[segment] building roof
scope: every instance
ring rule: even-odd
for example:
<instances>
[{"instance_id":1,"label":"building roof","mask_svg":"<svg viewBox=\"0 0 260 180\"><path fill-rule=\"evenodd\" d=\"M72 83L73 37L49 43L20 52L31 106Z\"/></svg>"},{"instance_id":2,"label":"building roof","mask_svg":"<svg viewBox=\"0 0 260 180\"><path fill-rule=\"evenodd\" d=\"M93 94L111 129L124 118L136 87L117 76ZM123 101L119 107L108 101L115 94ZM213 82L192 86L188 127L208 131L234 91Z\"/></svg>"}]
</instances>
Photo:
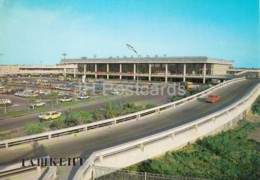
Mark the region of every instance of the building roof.
<instances>
[{"instance_id":1,"label":"building roof","mask_svg":"<svg viewBox=\"0 0 260 180\"><path fill-rule=\"evenodd\" d=\"M209 58L205 56L187 57L183 56L185 57L139 57L141 58L127 57L120 58L118 57L114 58L110 57L111 58L83 58L67 59L63 59L61 60L61 64L71 64L90 63L98 63L96 64L105 63L116 63L114 64L121 63L206 63L223 64L233 65L234 61L223 60L221 59Z\"/></svg>"}]
</instances>

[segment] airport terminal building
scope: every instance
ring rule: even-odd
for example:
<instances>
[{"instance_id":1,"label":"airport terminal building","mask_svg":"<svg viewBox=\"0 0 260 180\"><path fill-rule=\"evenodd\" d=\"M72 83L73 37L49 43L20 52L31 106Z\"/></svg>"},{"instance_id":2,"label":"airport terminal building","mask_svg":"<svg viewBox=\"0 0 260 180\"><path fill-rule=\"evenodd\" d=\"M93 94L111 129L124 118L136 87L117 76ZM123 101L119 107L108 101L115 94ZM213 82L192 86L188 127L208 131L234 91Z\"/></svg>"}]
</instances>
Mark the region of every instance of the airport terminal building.
<instances>
[{"instance_id":1,"label":"airport terminal building","mask_svg":"<svg viewBox=\"0 0 260 180\"><path fill-rule=\"evenodd\" d=\"M124 79L135 80L138 78L139 80L156 81L172 82L185 81L196 81L205 83L207 81L213 79L226 79L228 70L232 68L234 62L232 61L223 60L205 57L175 57L133 58L134 57L129 58L123 57L125 58L91 58L69 59L62 59L60 64L65 65L74 65L78 68L75 68L73 73L75 78L77 76L82 76L83 79L87 78L120 79ZM71 75L71 71L70 73L66 73L66 75Z\"/></svg>"}]
</instances>

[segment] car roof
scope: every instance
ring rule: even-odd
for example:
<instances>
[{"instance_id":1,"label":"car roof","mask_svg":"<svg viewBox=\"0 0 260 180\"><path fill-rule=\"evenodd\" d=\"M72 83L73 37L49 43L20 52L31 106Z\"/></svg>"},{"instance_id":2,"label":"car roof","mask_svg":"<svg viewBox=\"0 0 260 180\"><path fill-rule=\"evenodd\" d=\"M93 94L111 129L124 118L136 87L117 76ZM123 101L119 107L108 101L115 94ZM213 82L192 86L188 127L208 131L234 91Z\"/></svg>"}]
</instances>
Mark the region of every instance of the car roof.
<instances>
[{"instance_id":1,"label":"car roof","mask_svg":"<svg viewBox=\"0 0 260 180\"><path fill-rule=\"evenodd\" d=\"M48 113L56 113L58 111L47 111L49 112L45 112Z\"/></svg>"}]
</instances>

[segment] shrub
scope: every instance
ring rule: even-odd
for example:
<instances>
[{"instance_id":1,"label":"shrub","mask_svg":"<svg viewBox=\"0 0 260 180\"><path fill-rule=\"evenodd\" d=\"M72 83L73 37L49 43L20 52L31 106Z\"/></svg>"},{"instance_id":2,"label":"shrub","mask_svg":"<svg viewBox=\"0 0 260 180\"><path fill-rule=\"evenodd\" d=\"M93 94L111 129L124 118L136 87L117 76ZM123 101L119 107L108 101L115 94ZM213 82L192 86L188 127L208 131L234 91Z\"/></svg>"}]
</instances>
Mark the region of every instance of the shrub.
<instances>
[{"instance_id":1,"label":"shrub","mask_svg":"<svg viewBox=\"0 0 260 180\"><path fill-rule=\"evenodd\" d=\"M145 109L148 109L156 107L156 105L154 104L147 104L145 107Z\"/></svg>"},{"instance_id":2,"label":"shrub","mask_svg":"<svg viewBox=\"0 0 260 180\"><path fill-rule=\"evenodd\" d=\"M66 119L66 117L67 116L64 115L60 116L60 117L56 119L51 122L50 122L49 126L50 128L55 130L56 129L60 129L68 127L69 126L65 123Z\"/></svg>"},{"instance_id":3,"label":"shrub","mask_svg":"<svg viewBox=\"0 0 260 180\"><path fill-rule=\"evenodd\" d=\"M93 114L93 118L96 120L100 120L105 119L105 118L102 111L101 110L97 110L92 113Z\"/></svg>"},{"instance_id":4,"label":"shrub","mask_svg":"<svg viewBox=\"0 0 260 180\"><path fill-rule=\"evenodd\" d=\"M257 114L260 115L260 98L259 96L252 106L252 108L251 108L253 112L253 114Z\"/></svg>"},{"instance_id":5,"label":"shrub","mask_svg":"<svg viewBox=\"0 0 260 180\"><path fill-rule=\"evenodd\" d=\"M29 135L40 133L42 133L44 130L44 124L39 122L29 122L27 123L26 123L24 128L25 128L26 133Z\"/></svg>"},{"instance_id":6,"label":"shrub","mask_svg":"<svg viewBox=\"0 0 260 180\"><path fill-rule=\"evenodd\" d=\"M254 130L260 127L260 123L249 123L242 121L239 125L240 127L214 136L210 136L197 141L197 143L188 145L188 146L180 150L168 153L164 156L156 159L146 161L129 168L130 169L135 169L146 172L167 174L205 178L216 179L259 179L260 175L260 155L259 157L260 144L255 141L249 140L247 138L248 134Z\"/></svg>"},{"instance_id":7,"label":"shrub","mask_svg":"<svg viewBox=\"0 0 260 180\"><path fill-rule=\"evenodd\" d=\"M176 95L178 96L173 96L171 100L172 102L177 101L183 98L183 96L180 96Z\"/></svg>"},{"instance_id":8,"label":"shrub","mask_svg":"<svg viewBox=\"0 0 260 180\"><path fill-rule=\"evenodd\" d=\"M121 111L120 112L121 106L122 105L118 105L114 103L109 102L107 106L105 108L105 113L104 111L105 117L106 118L112 118L117 116L120 115Z\"/></svg>"},{"instance_id":9,"label":"shrub","mask_svg":"<svg viewBox=\"0 0 260 180\"><path fill-rule=\"evenodd\" d=\"M92 122L93 118L92 114L88 112L80 110L76 111L69 112L66 118L65 123L70 126L73 126L86 123L91 122Z\"/></svg>"}]
</instances>

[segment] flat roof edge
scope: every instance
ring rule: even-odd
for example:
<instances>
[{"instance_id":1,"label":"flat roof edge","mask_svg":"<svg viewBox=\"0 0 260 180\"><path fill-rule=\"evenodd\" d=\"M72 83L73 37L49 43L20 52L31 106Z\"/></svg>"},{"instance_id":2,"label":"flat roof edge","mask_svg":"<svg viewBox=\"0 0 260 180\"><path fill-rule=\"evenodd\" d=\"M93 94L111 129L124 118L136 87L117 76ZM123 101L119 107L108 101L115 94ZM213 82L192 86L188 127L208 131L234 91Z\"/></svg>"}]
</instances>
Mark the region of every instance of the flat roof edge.
<instances>
[{"instance_id":1,"label":"flat roof edge","mask_svg":"<svg viewBox=\"0 0 260 180\"><path fill-rule=\"evenodd\" d=\"M128 58L83 58L65 59L61 59L61 64L71 64L76 63L74 64L81 63L137 63L135 62L144 63L185 63L207 63L224 64L228 64L232 65L234 62L234 61L219 59L213 58L209 58L205 56L198 56L194 57L188 56L185 56L181 57L159 57L143 58L145 57L137 58L132 57Z\"/></svg>"}]
</instances>

